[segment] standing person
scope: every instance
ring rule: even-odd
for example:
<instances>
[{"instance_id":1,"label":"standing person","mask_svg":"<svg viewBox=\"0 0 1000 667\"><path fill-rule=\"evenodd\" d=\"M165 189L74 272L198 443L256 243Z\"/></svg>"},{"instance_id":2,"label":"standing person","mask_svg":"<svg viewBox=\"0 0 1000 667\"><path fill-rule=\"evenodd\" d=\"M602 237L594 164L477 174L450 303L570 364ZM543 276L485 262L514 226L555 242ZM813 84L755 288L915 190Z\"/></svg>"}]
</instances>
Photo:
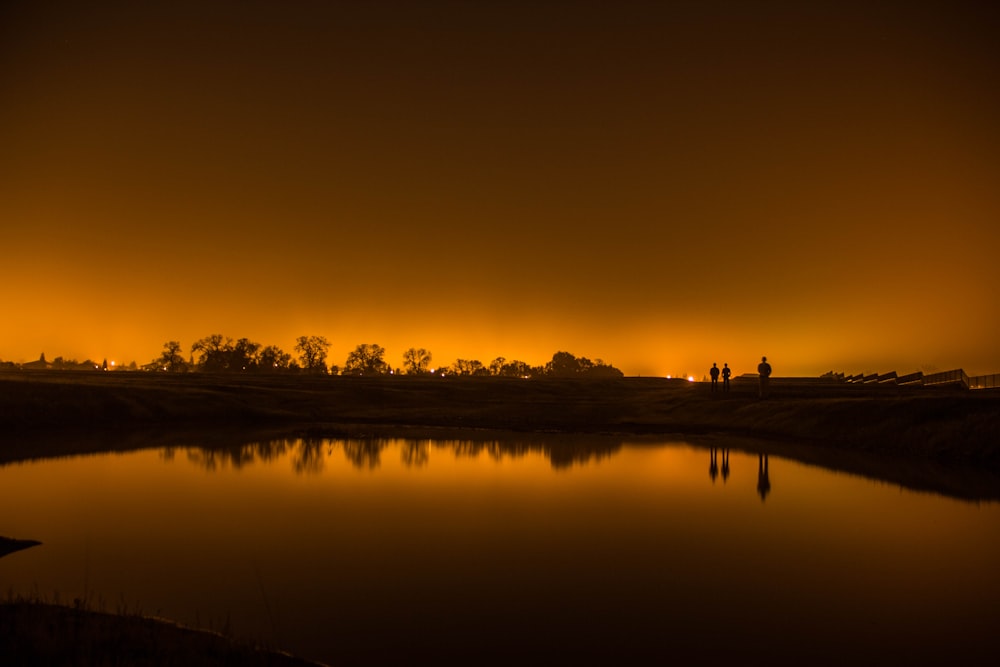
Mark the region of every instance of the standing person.
<instances>
[{"instance_id":1,"label":"standing person","mask_svg":"<svg viewBox=\"0 0 1000 667\"><path fill-rule=\"evenodd\" d=\"M718 384L718 379L720 372L720 370L715 362L710 370L711 384L711 391L712 393L716 392Z\"/></svg>"},{"instance_id":2,"label":"standing person","mask_svg":"<svg viewBox=\"0 0 1000 667\"><path fill-rule=\"evenodd\" d=\"M759 398L763 399L768 396L768 387L769 377L772 371L770 364L768 364L766 356L763 356L761 362L758 366L759 380Z\"/></svg>"},{"instance_id":3,"label":"standing person","mask_svg":"<svg viewBox=\"0 0 1000 667\"><path fill-rule=\"evenodd\" d=\"M730 389L730 382L731 370L726 362L722 370L723 386L723 392L728 393Z\"/></svg>"}]
</instances>

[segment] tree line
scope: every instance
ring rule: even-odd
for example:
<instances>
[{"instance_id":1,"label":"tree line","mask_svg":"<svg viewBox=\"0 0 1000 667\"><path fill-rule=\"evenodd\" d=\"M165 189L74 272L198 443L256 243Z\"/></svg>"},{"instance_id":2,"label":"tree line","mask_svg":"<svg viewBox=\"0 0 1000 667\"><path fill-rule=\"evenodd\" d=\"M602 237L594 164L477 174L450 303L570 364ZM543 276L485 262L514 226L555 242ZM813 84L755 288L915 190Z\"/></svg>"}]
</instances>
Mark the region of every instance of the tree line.
<instances>
[{"instance_id":1,"label":"tree line","mask_svg":"<svg viewBox=\"0 0 1000 667\"><path fill-rule=\"evenodd\" d=\"M359 344L348 355L342 366L328 365L329 340L322 336L299 336L294 347L295 357L274 345L263 346L246 338L235 340L215 333L194 342L186 359L179 341L166 341L160 355L143 369L173 372L302 373L358 376L413 375L517 377L521 378L544 377L623 377L620 370L600 359L592 360L562 351L556 352L545 365L534 366L522 361L497 357L487 365L478 360L456 359L452 365L432 367L433 353L423 348L409 348L402 354L402 366L394 368L386 359L386 349L377 344Z\"/></svg>"},{"instance_id":2,"label":"tree line","mask_svg":"<svg viewBox=\"0 0 1000 667\"><path fill-rule=\"evenodd\" d=\"M160 372L265 373L297 373L360 376L415 375L506 377L524 378L553 377L615 378L624 376L620 370L600 359L592 360L563 351L555 352L550 361L542 365L532 365L522 361L497 357L487 364L477 360L457 359L450 365L432 366L433 353L423 348L409 348L402 354L402 365L394 368L386 359L386 350L378 344L359 344L348 355L342 366L328 364L329 341L323 336L301 336L296 339L293 355L274 345L264 346L247 338L233 339L216 333L195 341L187 351L177 340L164 342L160 355L147 364L140 366L134 361L127 365L116 365L105 360L99 364L89 360L79 362L58 357L48 362L43 353L37 361L20 364L0 361L0 370L32 369L65 370L139 370Z\"/></svg>"}]
</instances>

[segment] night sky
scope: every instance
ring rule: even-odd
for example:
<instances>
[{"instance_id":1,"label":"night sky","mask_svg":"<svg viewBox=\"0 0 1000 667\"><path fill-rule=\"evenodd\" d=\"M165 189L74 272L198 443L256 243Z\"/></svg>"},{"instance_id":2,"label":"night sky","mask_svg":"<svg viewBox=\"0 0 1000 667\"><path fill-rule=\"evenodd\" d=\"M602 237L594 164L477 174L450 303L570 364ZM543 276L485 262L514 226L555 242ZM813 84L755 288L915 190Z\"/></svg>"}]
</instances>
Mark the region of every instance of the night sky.
<instances>
[{"instance_id":1,"label":"night sky","mask_svg":"<svg viewBox=\"0 0 1000 667\"><path fill-rule=\"evenodd\" d=\"M329 362L340 364L359 343L380 343L395 367L408 347L427 347L436 365L501 356L541 365L559 350L611 363L629 375L704 374L713 361L747 373L767 354L777 375L964 369L971 374L1000 372L1000 270L1000 14L987 3L957 2L834 2L7 2L0 10L0 360L31 361L40 356L147 363L172 339L185 347L213 332L291 349L298 335L324 335L331 341Z\"/></svg>"}]
</instances>

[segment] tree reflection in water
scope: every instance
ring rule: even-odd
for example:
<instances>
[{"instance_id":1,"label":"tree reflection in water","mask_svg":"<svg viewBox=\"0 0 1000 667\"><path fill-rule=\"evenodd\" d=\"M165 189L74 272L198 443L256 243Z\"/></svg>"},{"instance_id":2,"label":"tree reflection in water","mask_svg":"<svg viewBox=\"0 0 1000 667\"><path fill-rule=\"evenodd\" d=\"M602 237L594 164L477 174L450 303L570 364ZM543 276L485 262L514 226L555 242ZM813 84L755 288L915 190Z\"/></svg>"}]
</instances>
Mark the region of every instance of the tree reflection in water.
<instances>
[{"instance_id":1,"label":"tree reflection in water","mask_svg":"<svg viewBox=\"0 0 1000 667\"><path fill-rule=\"evenodd\" d=\"M348 460L356 467L362 469L377 469L381 463L381 452L389 446L390 440L381 438L372 439L351 439L339 441Z\"/></svg>"},{"instance_id":2,"label":"tree reflection in water","mask_svg":"<svg viewBox=\"0 0 1000 667\"><path fill-rule=\"evenodd\" d=\"M323 471L325 463L324 446L327 442L319 438L303 438L298 442L298 446L293 449L292 463L294 471L298 474L317 474Z\"/></svg>"},{"instance_id":3,"label":"tree reflection in water","mask_svg":"<svg viewBox=\"0 0 1000 667\"><path fill-rule=\"evenodd\" d=\"M280 458L289 452L299 448L302 440L285 438L250 442L244 444L221 447L194 447L185 449L188 460L210 471L214 471L228 467L239 469L258 462L269 462ZM173 450L164 450L164 457L167 461L173 458Z\"/></svg>"},{"instance_id":4,"label":"tree reflection in water","mask_svg":"<svg viewBox=\"0 0 1000 667\"><path fill-rule=\"evenodd\" d=\"M598 438L527 440L474 439L457 440L366 438L332 439L313 437L262 440L222 447L193 447L184 449L188 460L209 471L214 471L228 468L238 469L260 462L268 462L290 454L294 472L298 474L317 474L323 472L326 459L339 447L347 459L355 468L371 470L380 468L382 452L394 444L399 446L403 465L409 468L418 468L428 464L432 448L451 451L453 456L475 458L484 454L497 461L509 458L521 458L531 454L540 454L548 458L553 468L562 469L610 457L621 449L622 443L618 440ZM161 455L164 460L173 460L176 448L166 448Z\"/></svg>"},{"instance_id":5,"label":"tree reflection in water","mask_svg":"<svg viewBox=\"0 0 1000 667\"><path fill-rule=\"evenodd\" d=\"M410 467L422 467L428 463L431 441L427 440L406 440L401 443L401 459L405 466Z\"/></svg>"}]
</instances>

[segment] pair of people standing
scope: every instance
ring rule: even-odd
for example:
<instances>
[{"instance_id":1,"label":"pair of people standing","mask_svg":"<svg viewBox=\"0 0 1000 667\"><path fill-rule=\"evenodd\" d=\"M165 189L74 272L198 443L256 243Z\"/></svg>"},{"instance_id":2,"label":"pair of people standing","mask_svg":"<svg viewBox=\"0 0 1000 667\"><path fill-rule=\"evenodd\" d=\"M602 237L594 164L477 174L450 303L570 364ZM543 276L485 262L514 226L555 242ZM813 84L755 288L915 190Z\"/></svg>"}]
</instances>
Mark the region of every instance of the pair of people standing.
<instances>
[{"instance_id":1,"label":"pair of people standing","mask_svg":"<svg viewBox=\"0 0 1000 667\"><path fill-rule=\"evenodd\" d=\"M720 375L720 370L715 362L709 372L711 380L711 390L713 393L717 391L718 383L718 379ZM725 362L724 366L721 370L721 375L723 379L723 392L728 392L730 388L730 382L731 370Z\"/></svg>"},{"instance_id":2,"label":"pair of people standing","mask_svg":"<svg viewBox=\"0 0 1000 667\"><path fill-rule=\"evenodd\" d=\"M725 362L720 374L720 370L715 362L709 372L711 380L711 390L713 393L717 391L718 383L718 379L721 373L723 380L723 391L728 393L730 386L730 382L731 370ZM770 365L765 355L759 365L758 363L759 385L759 398L763 399L767 397L769 393L769 380L772 370Z\"/></svg>"}]
</instances>

